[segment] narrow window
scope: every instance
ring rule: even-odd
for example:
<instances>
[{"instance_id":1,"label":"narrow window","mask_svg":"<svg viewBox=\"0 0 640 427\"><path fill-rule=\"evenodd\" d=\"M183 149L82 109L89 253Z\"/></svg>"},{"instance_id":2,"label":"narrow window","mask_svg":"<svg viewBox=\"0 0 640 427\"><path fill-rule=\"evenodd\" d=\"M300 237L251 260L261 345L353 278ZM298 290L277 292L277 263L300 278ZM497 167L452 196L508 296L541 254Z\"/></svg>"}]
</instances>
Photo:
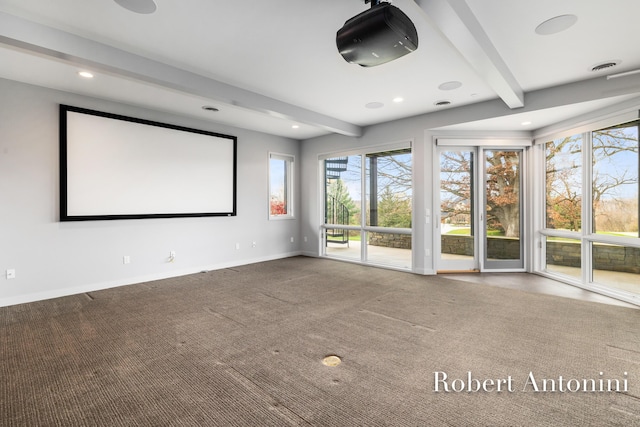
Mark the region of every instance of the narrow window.
<instances>
[{"instance_id":1,"label":"narrow window","mask_svg":"<svg viewBox=\"0 0 640 427\"><path fill-rule=\"evenodd\" d=\"M550 229L578 232L582 229L582 177L583 172L582 163L582 135L578 134L548 142L546 148L546 228Z\"/></svg>"},{"instance_id":2,"label":"narrow window","mask_svg":"<svg viewBox=\"0 0 640 427\"><path fill-rule=\"evenodd\" d=\"M269 155L269 219L293 218L293 198L292 194L293 178L293 167L294 157L290 155L271 153Z\"/></svg>"},{"instance_id":3,"label":"narrow window","mask_svg":"<svg viewBox=\"0 0 640 427\"><path fill-rule=\"evenodd\" d=\"M593 216L593 234L608 235L622 237L640 237L639 230L639 207L638 196L640 187L639 174L640 167L639 154L638 129L640 122L635 122L616 126L592 132L593 146L592 196Z\"/></svg>"}]
</instances>

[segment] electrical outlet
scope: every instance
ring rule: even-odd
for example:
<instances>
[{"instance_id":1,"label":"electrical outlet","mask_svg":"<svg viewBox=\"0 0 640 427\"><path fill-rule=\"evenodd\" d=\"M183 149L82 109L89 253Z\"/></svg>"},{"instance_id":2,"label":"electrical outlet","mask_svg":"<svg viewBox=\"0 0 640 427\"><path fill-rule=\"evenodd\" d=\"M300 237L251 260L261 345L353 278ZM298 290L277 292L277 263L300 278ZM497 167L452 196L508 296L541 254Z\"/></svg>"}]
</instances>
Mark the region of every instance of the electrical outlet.
<instances>
[{"instance_id":1,"label":"electrical outlet","mask_svg":"<svg viewBox=\"0 0 640 427\"><path fill-rule=\"evenodd\" d=\"M240 249L240 244L238 243L235 244L235 249L238 250Z\"/></svg>"},{"instance_id":2,"label":"electrical outlet","mask_svg":"<svg viewBox=\"0 0 640 427\"><path fill-rule=\"evenodd\" d=\"M7 269L6 272L6 278L9 279L15 279L16 275L16 273L15 269Z\"/></svg>"},{"instance_id":3,"label":"electrical outlet","mask_svg":"<svg viewBox=\"0 0 640 427\"><path fill-rule=\"evenodd\" d=\"M308 242L308 237L306 236L304 236L304 242Z\"/></svg>"},{"instance_id":4,"label":"electrical outlet","mask_svg":"<svg viewBox=\"0 0 640 427\"><path fill-rule=\"evenodd\" d=\"M290 237L290 242L293 243L294 243L294 237Z\"/></svg>"},{"instance_id":5,"label":"electrical outlet","mask_svg":"<svg viewBox=\"0 0 640 427\"><path fill-rule=\"evenodd\" d=\"M252 247L255 248L257 246L256 241L253 241L252 243Z\"/></svg>"},{"instance_id":6,"label":"electrical outlet","mask_svg":"<svg viewBox=\"0 0 640 427\"><path fill-rule=\"evenodd\" d=\"M176 256L176 251L170 251L170 258L175 258Z\"/></svg>"},{"instance_id":7,"label":"electrical outlet","mask_svg":"<svg viewBox=\"0 0 640 427\"><path fill-rule=\"evenodd\" d=\"M130 264L131 260L130 256L123 256L123 264Z\"/></svg>"}]
</instances>

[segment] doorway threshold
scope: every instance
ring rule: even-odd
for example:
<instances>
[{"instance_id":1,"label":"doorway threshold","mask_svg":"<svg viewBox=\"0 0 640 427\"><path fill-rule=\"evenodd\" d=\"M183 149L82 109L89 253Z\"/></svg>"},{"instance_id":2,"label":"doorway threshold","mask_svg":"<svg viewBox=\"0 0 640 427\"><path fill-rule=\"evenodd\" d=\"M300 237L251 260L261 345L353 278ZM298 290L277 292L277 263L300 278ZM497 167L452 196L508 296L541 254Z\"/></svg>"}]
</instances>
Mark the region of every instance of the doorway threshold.
<instances>
[{"instance_id":1,"label":"doorway threshold","mask_svg":"<svg viewBox=\"0 0 640 427\"><path fill-rule=\"evenodd\" d=\"M437 269L436 274L463 274L476 273L480 273L480 270L476 269L472 269L470 270L438 270Z\"/></svg>"}]
</instances>

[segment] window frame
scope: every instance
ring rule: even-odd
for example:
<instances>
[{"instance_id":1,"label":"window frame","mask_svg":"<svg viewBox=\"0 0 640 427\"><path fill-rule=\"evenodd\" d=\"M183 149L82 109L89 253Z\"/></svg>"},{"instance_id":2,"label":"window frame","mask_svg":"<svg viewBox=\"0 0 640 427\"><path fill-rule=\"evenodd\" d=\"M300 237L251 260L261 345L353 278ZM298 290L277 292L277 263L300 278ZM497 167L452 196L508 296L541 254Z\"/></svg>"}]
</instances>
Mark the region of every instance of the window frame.
<instances>
[{"instance_id":1,"label":"window frame","mask_svg":"<svg viewBox=\"0 0 640 427\"><path fill-rule=\"evenodd\" d=\"M407 150L411 157L411 172L410 176L412 192L415 188L415 165L415 156L413 140L404 140L394 143L365 147L355 150L343 151L322 154L318 156L318 161L320 184L319 190L321 214L323 219L321 221L320 256L344 260L366 265L370 265L402 271L411 271L415 264L415 238L414 234L415 226L415 198L411 196L411 228L398 228L374 226L368 225L368 220L370 213L367 207L367 199L369 195L367 165L366 159L369 154L383 153L389 151ZM359 224L351 225L330 224L326 222L326 160L340 157L358 157L360 164L359 169L360 179L359 183L361 196L359 202L361 215ZM338 256L327 253L326 241L328 229L337 229L358 232L360 236L360 242L367 241L366 236L370 232L405 235L410 236L412 249L411 250L409 265L405 267L377 261L370 259L368 252L368 245L361 245L359 258Z\"/></svg>"},{"instance_id":2,"label":"window frame","mask_svg":"<svg viewBox=\"0 0 640 427\"><path fill-rule=\"evenodd\" d=\"M275 152L269 152L267 162L267 211L269 220L278 220L295 219L295 210L294 191L295 155L291 154ZM272 214L271 205L272 207L272 160L284 161L284 177L282 177L284 182L283 196L285 205L287 206L285 214Z\"/></svg>"},{"instance_id":3,"label":"window frame","mask_svg":"<svg viewBox=\"0 0 640 427\"><path fill-rule=\"evenodd\" d=\"M592 291L605 295L636 304L640 304L640 293L626 291L610 287L595 280L593 272L593 244L606 244L634 248L640 248L640 237L627 237L599 234L593 230L592 216L593 212L592 202L593 152L593 144L592 137L594 133L607 128L637 121L640 117L640 111L636 110L604 119L592 121L572 129L563 129L553 132L537 135L534 144L537 160L534 161L536 170L542 170L534 186L540 189L535 198L537 206L535 224L536 237L534 241L536 245L534 271L542 275ZM575 231L547 228L546 219L546 184L545 179L547 167L546 156L546 144L551 141L576 134L582 135L582 222L581 230ZM575 239L581 242L581 257L582 261L580 276L564 274L548 270L546 264L547 251L545 242L549 238L556 238Z\"/></svg>"}]
</instances>

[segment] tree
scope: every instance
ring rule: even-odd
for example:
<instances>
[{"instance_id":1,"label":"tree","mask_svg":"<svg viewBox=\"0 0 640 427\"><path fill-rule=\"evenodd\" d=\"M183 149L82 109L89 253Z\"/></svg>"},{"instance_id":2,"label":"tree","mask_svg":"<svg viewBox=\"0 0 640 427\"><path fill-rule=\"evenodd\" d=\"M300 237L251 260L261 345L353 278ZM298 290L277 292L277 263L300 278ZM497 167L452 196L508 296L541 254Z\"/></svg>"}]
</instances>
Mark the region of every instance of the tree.
<instances>
[{"instance_id":1,"label":"tree","mask_svg":"<svg viewBox=\"0 0 640 427\"><path fill-rule=\"evenodd\" d=\"M485 155L486 177L486 197L487 223L488 227L499 231L507 237L519 237L520 227L520 156L518 151L486 150ZM467 217L470 223L472 203L473 155L467 151L448 151L441 154L440 174L441 186L441 211L451 217Z\"/></svg>"},{"instance_id":2,"label":"tree","mask_svg":"<svg viewBox=\"0 0 640 427\"><path fill-rule=\"evenodd\" d=\"M378 225L382 227L399 228L411 228L411 199L402 193L397 193L392 191L389 185L385 186L380 198L378 205Z\"/></svg>"},{"instance_id":3,"label":"tree","mask_svg":"<svg viewBox=\"0 0 640 427\"><path fill-rule=\"evenodd\" d=\"M453 218L466 218L466 224L471 224L471 210L472 164L473 162L472 153L464 151L448 151L441 153L440 164L441 200L441 211L448 219L448 223Z\"/></svg>"},{"instance_id":4,"label":"tree","mask_svg":"<svg viewBox=\"0 0 640 427\"><path fill-rule=\"evenodd\" d=\"M638 123L632 123L592 132L592 152L593 170L591 191L592 195L594 230L621 231L633 231L638 229L638 145ZM583 180L582 156L583 152L582 134L547 142L546 151L546 227L578 231L582 228ZM520 172L516 151L485 150L487 222L488 226L502 231L505 236L518 237L520 218ZM451 216L468 215L471 209L472 164L469 152L442 152L441 161L441 211ZM619 212L629 212L628 219L623 226Z\"/></svg>"},{"instance_id":5,"label":"tree","mask_svg":"<svg viewBox=\"0 0 640 427\"><path fill-rule=\"evenodd\" d=\"M486 199L487 221L488 227L502 231L506 237L519 237L520 229L520 156L518 151L500 151L493 150L485 152L486 172Z\"/></svg>"},{"instance_id":6,"label":"tree","mask_svg":"<svg viewBox=\"0 0 640 427\"><path fill-rule=\"evenodd\" d=\"M339 224L342 222L337 222L336 215L338 208L344 206L349 212L348 223L353 224L358 223L359 217L359 208L350 195L347 187L342 179L338 178L329 180L326 189L326 196L327 200L326 204L327 212L327 221L330 223L335 223Z\"/></svg>"},{"instance_id":7,"label":"tree","mask_svg":"<svg viewBox=\"0 0 640 427\"><path fill-rule=\"evenodd\" d=\"M591 188L592 196L593 224L594 230L605 231L633 231L638 229L637 209L638 163L638 123L633 123L592 132L592 184ZM546 148L546 183L547 227L577 231L581 229L582 193L582 134L548 142ZM631 185L636 187L635 198L633 193L624 189ZM626 214L626 223L622 218Z\"/></svg>"},{"instance_id":8,"label":"tree","mask_svg":"<svg viewBox=\"0 0 640 427\"><path fill-rule=\"evenodd\" d=\"M565 229L573 231L580 231L582 224L581 218L582 202L582 140L581 135L575 135L570 137L548 142L546 146L546 212L547 218L546 227L556 229Z\"/></svg>"},{"instance_id":9,"label":"tree","mask_svg":"<svg viewBox=\"0 0 640 427\"><path fill-rule=\"evenodd\" d=\"M639 186L638 173L640 161L638 157L639 146L638 141L638 129L639 123L635 122L597 131L592 133L593 147L592 161L593 165L592 205L593 213L593 231L636 231L640 222L638 215L638 190ZM616 212L627 211L632 214L622 223L613 219ZM615 210L610 209L610 205L619 205ZM631 190L627 190L630 186Z\"/></svg>"},{"instance_id":10,"label":"tree","mask_svg":"<svg viewBox=\"0 0 640 427\"><path fill-rule=\"evenodd\" d=\"M404 193L410 193L412 186L412 176L411 153L410 149L404 149L386 153L377 153L367 157L375 157L377 162L377 179L379 183L379 196L389 187L391 192Z\"/></svg>"}]
</instances>

